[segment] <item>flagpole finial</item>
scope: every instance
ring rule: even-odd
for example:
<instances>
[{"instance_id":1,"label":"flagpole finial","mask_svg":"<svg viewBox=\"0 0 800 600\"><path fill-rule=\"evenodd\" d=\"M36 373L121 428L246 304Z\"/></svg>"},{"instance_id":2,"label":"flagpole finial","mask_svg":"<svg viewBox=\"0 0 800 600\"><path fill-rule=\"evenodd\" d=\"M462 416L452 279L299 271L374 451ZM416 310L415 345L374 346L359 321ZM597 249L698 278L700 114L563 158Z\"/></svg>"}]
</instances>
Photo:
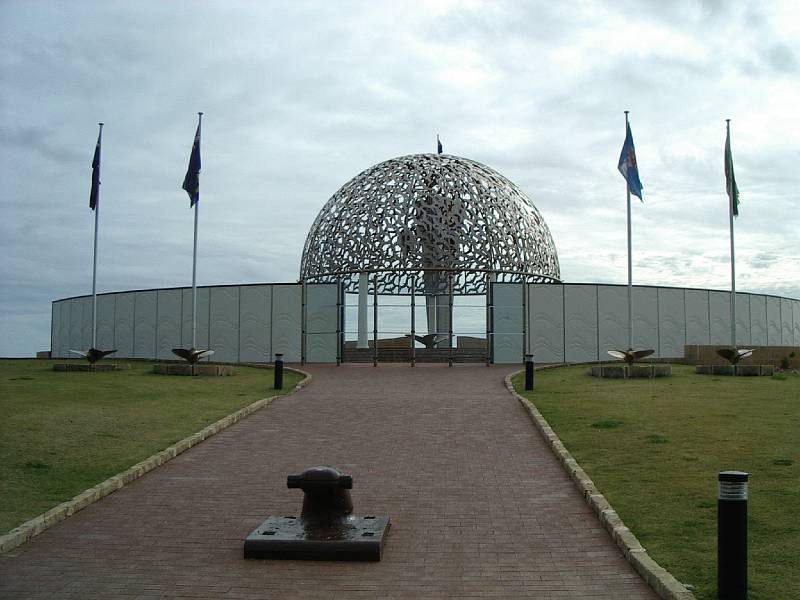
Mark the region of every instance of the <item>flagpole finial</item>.
<instances>
[{"instance_id":1,"label":"flagpole finial","mask_svg":"<svg viewBox=\"0 0 800 600\"><path fill-rule=\"evenodd\" d=\"M101 128L105 125L104 124L103 122L100 122L99 125Z\"/></svg>"}]
</instances>

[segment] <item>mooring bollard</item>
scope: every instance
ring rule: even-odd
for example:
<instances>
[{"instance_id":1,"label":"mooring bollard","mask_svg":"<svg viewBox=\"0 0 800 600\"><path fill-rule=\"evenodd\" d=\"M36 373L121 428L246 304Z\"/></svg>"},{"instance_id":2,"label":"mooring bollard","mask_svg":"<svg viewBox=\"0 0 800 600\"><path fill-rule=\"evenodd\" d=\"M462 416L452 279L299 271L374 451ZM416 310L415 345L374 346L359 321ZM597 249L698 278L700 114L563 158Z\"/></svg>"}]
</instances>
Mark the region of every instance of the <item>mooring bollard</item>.
<instances>
[{"instance_id":1,"label":"mooring bollard","mask_svg":"<svg viewBox=\"0 0 800 600\"><path fill-rule=\"evenodd\" d=\"M533 354L525 354L525 390L529 391L534 389L534 358Z\"/></svg>"},{"instance_id":2,"label":"mooring bollard","mask_svg":"<svg viewBox=\"0 0 800 600\"><path fill-rule=\"evenodd\" d=\"M747 596L747 525L748 473L737 471L722 471L718 475L718 600L745 600Z\"/></svg>"},{"instance_id":3,"label":"mooring bollard","mask_svg":"<svg viewBox=\"0 0 800 600\"><path fill-rule=\"evenodd\" d=\"M274 389L278 390L282 389L283 385L283 365L284 367L283 354L281 353L275 353L274 370Z\"/></svg>"}]
</instances>

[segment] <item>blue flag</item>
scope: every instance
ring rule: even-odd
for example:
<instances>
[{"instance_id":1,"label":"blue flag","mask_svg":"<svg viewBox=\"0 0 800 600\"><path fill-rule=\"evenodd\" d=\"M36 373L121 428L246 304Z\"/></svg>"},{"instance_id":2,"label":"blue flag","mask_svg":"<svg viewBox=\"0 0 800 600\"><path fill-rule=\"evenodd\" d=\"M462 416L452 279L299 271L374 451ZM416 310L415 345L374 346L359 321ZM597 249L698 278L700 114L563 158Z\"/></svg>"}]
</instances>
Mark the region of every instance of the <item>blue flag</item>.
<instances>
[{"instance_id":1,"label":"blue flag","mask_svg":"<svg viewBox=\"0 0 800 600\"><path fill-rule=\"evenodd\" d=\"M98 134L98 137L92 163L92 175L90 197L89 205L92 210L96 210L97 202L99 197L100 177L101 144L101 134Z\"/></svg>"},{"instance_id":2,"label":"blue flag","mask_svg":"<svg viewBox=\"0 0 800 600\"><path fill-rule=\"evenodd\" d=\"M642 191L643 187L640 181L633 140L631 130L629 124L626 124L626 136L619 159L618 169L627 182L630 193L638 197L643 201L642 196Z\"/></svg>"},{"instance_id":3,"label":"blue flag","mask_svg":"<svg viewBox=\"0 0 800 600\"><path fill-rule=\"evenodd\" d=\"M194 206L199 199L199 173L201 169L200 141L201 137L201 127L198 122L198 125L191 152L188 168L183 182L182 189L186 191L190 198L190 208Z\"/></svg>"}]
</instances>

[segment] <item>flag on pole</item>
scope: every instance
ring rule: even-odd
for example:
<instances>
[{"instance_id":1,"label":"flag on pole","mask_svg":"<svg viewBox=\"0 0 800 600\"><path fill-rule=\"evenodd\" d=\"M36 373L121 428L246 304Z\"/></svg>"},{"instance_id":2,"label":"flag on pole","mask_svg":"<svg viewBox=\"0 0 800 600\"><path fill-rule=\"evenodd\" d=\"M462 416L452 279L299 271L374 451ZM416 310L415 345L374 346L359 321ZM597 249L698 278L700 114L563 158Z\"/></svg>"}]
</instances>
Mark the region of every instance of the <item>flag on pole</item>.
<instances>
[{"instance_id":1,"label":"flag on pole","mask_svg":"<svg viewBox=\"0 0 800 600\"><path fill-rule=\"evenodd\" d=\"M738 188L735 179L730 140L730 131L728 127L725 148L724 164L726 181L726 189L730 202L733 216L738 216L739 194Z\"/></svg>"},{"instance_id":2,"label":"flag on pole","mask_svg":"<svg viewBox=\"0 0 800 600\"><path fill-rule=\"evenodd\" d=\"M99 197L100 175L101 147L101 135L99 132L93 158L92 165L92 177L89 206L92 210L96 210L97 202Z\"/></svg>"},{"instance_id":3,"label":"flag on pole","mask_svg":"<svg viewBox=\"0 0 800 600\"><path fill-rule=\"evenodd\" d=\"M188 168L183 182L182 189L186 191L190 198L190 208L192 208L199 199L199 173L201 169L200 141L201 137L201 127L199 122L198 124L191 152Z\"/></svg>"},{"instance_id":4,"label":"flag on pole","mask_svg":"<svg viewBox=\"0 0 800 600\"><path fill-rule=\"evenodd\" d=\"M633 140L631 130L629 124L626 124L626 136L619 159L618 169L627 182L630 193L638 197L643 201L642 194L643 187L640 181Z\"/></svg>"},{"instance_id":5,"label":"flag on pole","mask_svg":"<svg viewBox=\"0 0 800 600\"><path fill-rule=\"evenodd\" d=\"M438 134L437 135L437 154L442 154L443 152L443 147Z\"/></svg>"}]
</instances>

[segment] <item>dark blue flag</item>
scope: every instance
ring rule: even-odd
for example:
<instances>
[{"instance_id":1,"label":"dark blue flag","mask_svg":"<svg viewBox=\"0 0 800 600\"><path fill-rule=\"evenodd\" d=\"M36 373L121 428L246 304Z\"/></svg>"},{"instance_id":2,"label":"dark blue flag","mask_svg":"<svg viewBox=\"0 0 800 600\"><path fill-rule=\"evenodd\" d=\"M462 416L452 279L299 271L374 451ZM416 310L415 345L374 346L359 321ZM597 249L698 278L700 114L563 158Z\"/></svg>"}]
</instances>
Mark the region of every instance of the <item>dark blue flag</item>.
<instances>
[{"instance_id":1,"label":"dark blue flag","mask_svg":"<svg viewBox=\"0 0 800 600\"><path fill-rule=\"evenodd\" d=\"M99 196L100 176L101 144L101 134L98 134L98 137L92 163L92 177L89 206L93 210L95 210Z\"/></svg>"},{"instance_id":2,"label":"dark blue flag","mask_svg":"<svg viewBox=\"0 0 800 600\"><path fill-rule=\"evenodd\" d=\"M629 124L626 124L626 136L619 159L618 169L627 182L630 193L638 197L642 200L642 191L643 187L640 181L633 140L631 130Z\"/></svg>"},{"instance_id":3,"label":"dark blue flag","mask_svg":"<svg viewBox=\"0 0 800 600\"><path fill-rule=\"evenodd\" d=\"M182 189L186 191L190 198L190 208L194 206L199 199L199 173L201 169L200 141L201 137L201 127L199 122L198 125L191 152L188 168L183 182Z\"/></svg>"},{"instance_id":4,"label":"dark blue flag","mask_svg":"<svg viewBox=\"0 0 800 600\"><path fill-rule=\"evenodd\" d=\"M443 147L438 135L437 136L437 154L442 154L443 152Z\"/></svg>"}]
</instances>

